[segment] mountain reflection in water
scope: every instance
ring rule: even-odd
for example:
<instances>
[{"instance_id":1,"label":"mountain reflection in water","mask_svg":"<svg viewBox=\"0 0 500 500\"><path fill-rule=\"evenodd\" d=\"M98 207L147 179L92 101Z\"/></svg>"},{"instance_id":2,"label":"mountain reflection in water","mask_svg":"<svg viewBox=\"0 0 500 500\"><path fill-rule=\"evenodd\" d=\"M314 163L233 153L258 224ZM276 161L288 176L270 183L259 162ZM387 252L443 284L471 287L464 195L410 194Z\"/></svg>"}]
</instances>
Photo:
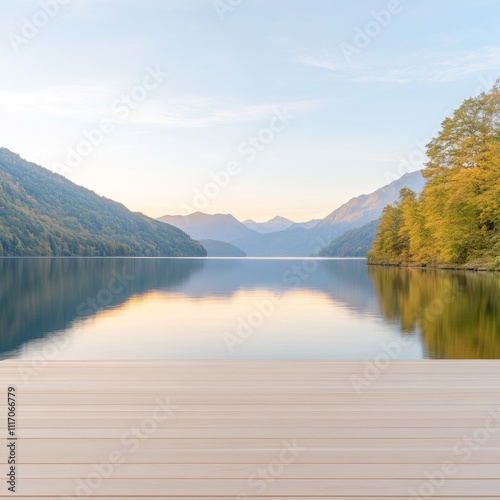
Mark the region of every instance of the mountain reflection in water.
<instances>
[{"instance_id":1,"label":"mountain reflection in water","mask_svg":"<svg viewBox=\"0 0 500 500\"><path fill-rule=\"evenodd\" d=\"M393 268L368 266L364 260L238 259L109 259L56 258L52 259L0 259L0 357L37 358L59 338L61 348L51 349L54 359L204 358L209 359L240 358L276 359L375 359L385 344L405 340L400 357L404 359L437 358L500 358L500 274Z\"/></svg>"}]
</instances>

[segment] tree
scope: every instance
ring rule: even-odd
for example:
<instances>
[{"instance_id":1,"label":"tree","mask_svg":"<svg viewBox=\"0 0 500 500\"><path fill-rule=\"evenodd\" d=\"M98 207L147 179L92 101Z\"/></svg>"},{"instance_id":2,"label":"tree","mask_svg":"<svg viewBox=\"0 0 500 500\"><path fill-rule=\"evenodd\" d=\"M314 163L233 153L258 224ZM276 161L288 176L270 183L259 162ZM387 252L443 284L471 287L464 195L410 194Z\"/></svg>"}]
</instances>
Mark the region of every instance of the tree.
<instances>
[{"instance_id":1,"label":"tree","mask_svg":"<svg viewBox=\"0 0 500 500\"><path fill-rule=\"evenodd\" d=\"M403 263L402 253L407 251L404 243L401 239L402 216L400 207L389 205L384 208L377 231L372 250L368 255L369 262L395 264L399 264Z\"/></svg>"},{"instance_id":2,"label":"tree","mask_svg":"<svg viewBox=\"0 0 500 500\"><path fill-rule=\"evenodd\" d=\"M423 173L427 182L419 198L409 190L402 190L397 205L385 209L372 250L369 255L370 262L413 264L457 264L462 265L473 262L486 262L491 266L500 268L500 79L490 91L466 100L451 117L444 120L441 131L428 145L427 153L429 160Z\"/></svg>"}]
</instances>

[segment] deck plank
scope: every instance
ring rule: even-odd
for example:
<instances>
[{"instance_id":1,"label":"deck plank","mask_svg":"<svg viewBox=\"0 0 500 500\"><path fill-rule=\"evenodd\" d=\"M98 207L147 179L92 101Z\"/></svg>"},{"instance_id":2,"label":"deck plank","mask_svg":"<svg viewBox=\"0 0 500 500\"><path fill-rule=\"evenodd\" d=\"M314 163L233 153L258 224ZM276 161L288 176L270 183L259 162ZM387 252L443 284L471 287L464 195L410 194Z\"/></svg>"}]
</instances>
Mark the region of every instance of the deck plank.
<instances>
[{"instance_id":1,"label":"deck plank","mask_svg":"<svg viewBox=\"0 0 500 500\"><path fill-rule=\"evenodd\" d=\"M8 386L17 387L18 488L14 496L3 487L0 498L14 497L21 500L87 497L103 500L155 498L187 500L263 498L269 500L292 500L335 499L364 500L377 499L408 500L422 489L429 497L429 477L446 473L431 497L446 499L500 499L500 361L393 361L366 378L368 362L246 361L69 361L55 362L7 360L0 362L0 394L5 394ZM3 477L7 466L6 432L2 426L0 462ZM356 392L353 377L365 380L364 390ZM6 401L0 398L0 417L5 421ZM160 415L161 404L169 411Z\"/></svg>"}]
</instances>

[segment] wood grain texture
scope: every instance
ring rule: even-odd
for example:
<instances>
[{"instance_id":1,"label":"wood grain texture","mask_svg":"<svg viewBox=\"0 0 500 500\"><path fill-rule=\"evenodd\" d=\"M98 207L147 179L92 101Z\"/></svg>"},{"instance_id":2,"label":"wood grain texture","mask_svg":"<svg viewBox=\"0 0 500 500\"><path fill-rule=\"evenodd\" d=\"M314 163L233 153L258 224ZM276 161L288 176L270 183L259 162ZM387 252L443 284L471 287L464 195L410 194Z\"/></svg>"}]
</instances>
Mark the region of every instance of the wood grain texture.
<instances>
[{"instance_id":1,"label":"wood grain texture","mask_svg":"<svg viewBox=\"0 0 500 500\"><path fill-rule=\"evenodd\" d=\"M349 500L430 498L500 500L500 361L393 361L373 375L365 362L249 361L88 361L38 362L9 360L0 362L0 421L6 422L6 387L16 387L18 454L16 495L7 491L6 482L1 485L0 497L21 500L64 498L204 500L227 499L305 500L322 499ZM0 468L2 477L7 473L7 433L3 423ZM357 392L355 382L365 382Z\"/></svg>"}]
</instances>

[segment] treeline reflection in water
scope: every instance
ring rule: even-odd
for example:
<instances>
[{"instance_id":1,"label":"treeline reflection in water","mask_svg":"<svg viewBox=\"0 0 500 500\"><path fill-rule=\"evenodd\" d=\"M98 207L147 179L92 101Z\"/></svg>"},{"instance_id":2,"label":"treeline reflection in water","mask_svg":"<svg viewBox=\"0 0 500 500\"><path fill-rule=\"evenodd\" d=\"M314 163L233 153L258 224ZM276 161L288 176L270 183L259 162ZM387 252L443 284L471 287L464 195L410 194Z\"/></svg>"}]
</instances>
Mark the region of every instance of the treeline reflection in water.
<instances>
[{"instance_id":1,"label":"treeline reflection in water","mask_svg":"<svg viewBox=\"0 0 500 500\"><path fill-rule=\"evenodd\" d=\"M398 321L402 332L412 332L419 331L428 357L440 359L477 359L500 358L500 273L482 273L461 271L416 269L379 266L368 266L368 274L371 276L383 316L387 321Z\"/></svg>"},{"instance_id":2,"label":"treeline reflection in water","mask_svg":"<svg viewBox=\"0 0 500 500\"><path fill-rule=\"evenodd\" d=\"M500 274L368 266L364 260L320 260L316 270L305 278L291 279L294 261L286 260L138 259L69 259L0 259L0 357L12 357L25 343L58 335L64 335L83 319L98 315L101 311L112 308L119 310L133 297L144 296L153 291L163 291L174 302L179 293L200 301L209 296L228 300L239 291L265 289L282 294L298 288L322 293L333 303L342 305L357 315L370 315L393 326L397 325L401 335L420 336L426 358L500 358ZM300 266L300 259L294 264Z\"/></svg>"}]
</instances>

